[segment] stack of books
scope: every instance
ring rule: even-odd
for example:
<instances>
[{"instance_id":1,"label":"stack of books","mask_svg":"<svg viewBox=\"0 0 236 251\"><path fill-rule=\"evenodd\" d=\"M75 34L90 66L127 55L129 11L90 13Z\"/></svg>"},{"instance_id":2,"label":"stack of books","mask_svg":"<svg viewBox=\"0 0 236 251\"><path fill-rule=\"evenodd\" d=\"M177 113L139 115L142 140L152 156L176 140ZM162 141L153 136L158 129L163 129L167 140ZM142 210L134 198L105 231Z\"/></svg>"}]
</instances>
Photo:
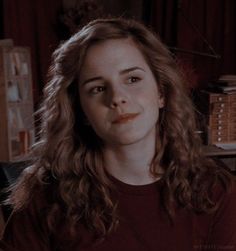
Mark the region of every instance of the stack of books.
<instances>
[{"instance_id":1,"label":"stack of books","mask_svg":"<svg viewBox=\"0 0 236 251\"><path fill-rule=\"evenodd\" d=\"M222 75L215 81L210 82L207 89L212 92L223 93L229 94L231 93L235 93L236 91L236 75Z\"/></svg>"}]
</instances>

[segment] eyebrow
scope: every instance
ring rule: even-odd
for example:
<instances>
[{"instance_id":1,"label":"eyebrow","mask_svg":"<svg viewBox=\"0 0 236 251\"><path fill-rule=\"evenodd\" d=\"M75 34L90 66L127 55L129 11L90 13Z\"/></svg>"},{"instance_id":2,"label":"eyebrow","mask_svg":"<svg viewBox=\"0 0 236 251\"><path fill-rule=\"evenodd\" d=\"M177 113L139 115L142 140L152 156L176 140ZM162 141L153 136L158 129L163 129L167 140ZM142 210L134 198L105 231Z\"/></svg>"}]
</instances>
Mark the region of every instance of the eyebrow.
<instances>
[{"instance_id":1,"label":"eyebrow","mask_svg":"<svg viewBox=\"0 0 236 251\"><path fill-rule=\"evenodd\" d=\"M120 71L120 74L124 74L135 70L140 70L145 72L145 70L143 68L139 67L130 67L132 68L128 68Z\"/></svg>"},{"instance_id":2,"label":"eyebrow","mask_svg":"<svg viewBox=\"0 0 236 251\"><path fill-rule=\"evenodd\" d=\"M121 75L131 72L131 71L140 70L144 72L146 71L142 68L140 67L132 67L130 68L129 68L122 70L119 72ZM99 76L97 77L93 77L86 80L82 83L82 86L86 85L87 83L99 80L102 80L103 78Z\"/></svg>"}]
</instances>

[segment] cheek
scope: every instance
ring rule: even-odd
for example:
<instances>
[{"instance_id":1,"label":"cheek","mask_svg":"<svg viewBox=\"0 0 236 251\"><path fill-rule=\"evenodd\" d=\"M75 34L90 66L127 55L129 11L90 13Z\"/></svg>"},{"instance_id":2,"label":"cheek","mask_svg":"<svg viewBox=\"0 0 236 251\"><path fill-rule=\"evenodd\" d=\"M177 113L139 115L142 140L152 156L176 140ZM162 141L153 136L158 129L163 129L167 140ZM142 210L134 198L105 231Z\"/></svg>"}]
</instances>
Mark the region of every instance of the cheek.
<instances>
[{"instance_id":1,"label":"cheek","mask_svg":"<svg viewBox=\"0 0 236 251\"><path fill-rule=\"evenodd\" d=\"M149 120L155 122L153 121L157 122L159 117L159 111L160 107L159 103L160 103L159 95L157 91L153 90L153 91L148 93L144 100L145 104L144 105L144 109L146 109L146 113L148 117Z\"/></svg>"},{"instance_id":2,"label":"cheek","mask_svg":"<svg viewBox=\"0 0 236 251\"><path fill-rule=\"evenodd\" d=\"M160 101L158 90L156 86L153 86L143 92L143 100L146 104L148 106L153 109L157 108L158 110L159 103L159 99Z\"/></svg>"},{"instance_id":3,"label":"cheek","mask_svg":"<svg viewBox=\"0 0 236 251\"><path fill-rule=\"evenodd\" d=\"M150 93L149 97L149 101L151 104L151 106L152 104L154 109L155 107L158 111L160 110L158 109L163 107L163 98L162 100L161 95L157 87L156 85Z\"/></svg>"}]
</instances>

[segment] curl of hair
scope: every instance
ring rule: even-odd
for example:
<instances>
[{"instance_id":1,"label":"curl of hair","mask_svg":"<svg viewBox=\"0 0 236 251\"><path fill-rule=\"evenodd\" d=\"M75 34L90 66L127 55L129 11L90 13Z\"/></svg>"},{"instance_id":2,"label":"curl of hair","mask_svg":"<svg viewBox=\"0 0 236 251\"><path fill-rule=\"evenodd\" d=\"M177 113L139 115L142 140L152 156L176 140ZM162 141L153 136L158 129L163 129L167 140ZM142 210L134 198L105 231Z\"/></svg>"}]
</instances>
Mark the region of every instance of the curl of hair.
<instances>
[{"instance_id":1,"label":"curl of hair","mask_svg":"<svg viewBox=\"0 0 236 251\"><path fill-rule=\"evenodd\" d=\"M112 185L104 167L104 162L102 156L102 143L91 128L85 125L83 112L80 107L78 95L78 78L81 66L87 50L93 44L110 39L128 38L133 40L142 53L155 77L161 94L164 98L165 104L160 113L159 122L157 126L157 141L156 152L150 170L153 176L158 176L160 168L163 172L162 176L163 186L162 192L163 204L170 218L174 216L175 203L187 208L200 212L210 212L218 206L211 200L210 190L221 180L226 186L231 178L224 170L219 171L213 161L206 158L202 152L201 142L198 136L194 114L194 109L188 94L183 74L179 71L175 61L169 52L155 34L136 21L114 18L116 19L102 19L93 21L65 42L54 52L52 65L49 72L49 80L44 89L44 99L40 111L42 123L40 133L40 139L33 149L33 162L21 179L16 185L9 199L14 206L16 210L21 208L29 199L36 184L48 184L50 179L56 183L55 200L51 210L48 215L48 225L55 230L55 216L65 208L65 217L71 224L72 233L77 223L82 222L102 237L116 227L117 221L116 203L111 197L113 189Z\"/></svg>"}]
</instances>

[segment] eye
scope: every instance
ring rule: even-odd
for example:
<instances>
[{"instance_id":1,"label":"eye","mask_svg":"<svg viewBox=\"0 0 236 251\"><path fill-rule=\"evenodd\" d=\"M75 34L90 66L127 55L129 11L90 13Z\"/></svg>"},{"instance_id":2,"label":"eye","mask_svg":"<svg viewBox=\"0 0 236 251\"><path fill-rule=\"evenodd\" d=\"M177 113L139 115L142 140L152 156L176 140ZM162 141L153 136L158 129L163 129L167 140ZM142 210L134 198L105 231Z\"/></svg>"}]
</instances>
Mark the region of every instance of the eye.
<instances>
[{"instance_id":1,"label":"eye","mask_svg":"<svg viewBox=\"0 0 236 251\"><path fill-rule=\"evenodd\" d=\"M128 78L128 84L132 84L137 82L141 80L139 77L136 77L132 76Z\"/></svg>"},{"instance_id":2,"label":"eye","mask_svg":"<svg viewBox=\"0 0 236 251\"><path fill-rule=\"evenodd\" d=\"M105 91L106 87L105 89L105 86L98 86L91 88L89 92L92 94L97 94L102 92Z\"/></svg>"}]
</instances>

